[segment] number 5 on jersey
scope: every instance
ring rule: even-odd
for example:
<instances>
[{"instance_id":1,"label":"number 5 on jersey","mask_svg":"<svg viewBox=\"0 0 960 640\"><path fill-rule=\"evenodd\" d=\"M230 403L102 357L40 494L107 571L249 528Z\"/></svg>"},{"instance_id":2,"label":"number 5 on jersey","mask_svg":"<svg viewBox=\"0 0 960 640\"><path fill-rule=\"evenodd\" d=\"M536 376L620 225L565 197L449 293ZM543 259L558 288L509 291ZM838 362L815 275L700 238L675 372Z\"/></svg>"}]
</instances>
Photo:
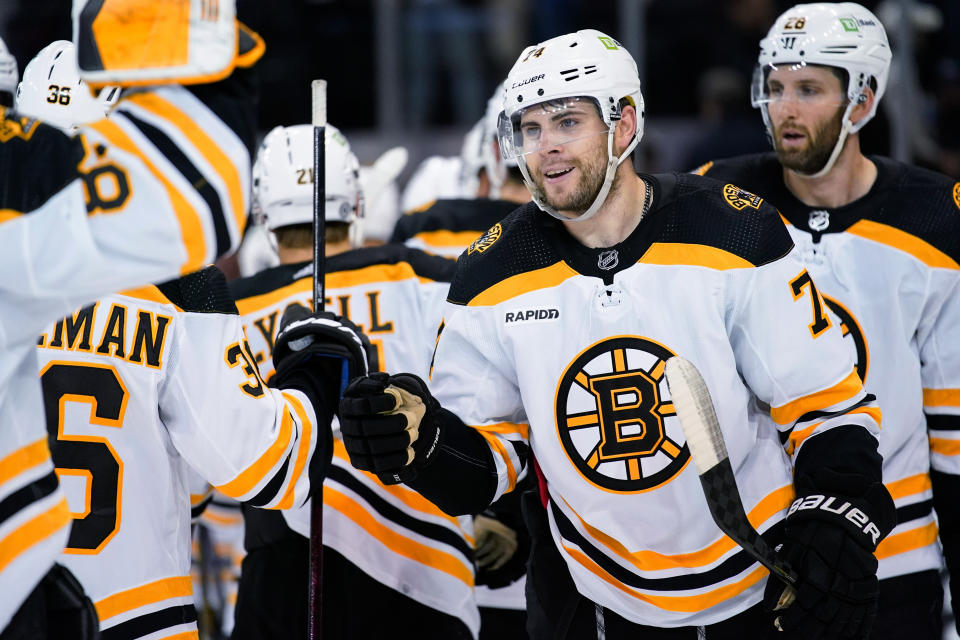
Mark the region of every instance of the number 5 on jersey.
<instances>
[{"instance_id":1,"label":"number 5 on jersey","mask_svg":"<svg viewBox=\"0 0 960 640\"><path fill-rule=\"evenodd\" d=\"M789 282L794 300L797 300L806 295L810 295L813 316L813 320L809 325L810 332L814 338L818 337L824 332L832 326L831 322L824 309L824 305L820 295L807 271L805 270Z\"/></svg>"}]
</instances>

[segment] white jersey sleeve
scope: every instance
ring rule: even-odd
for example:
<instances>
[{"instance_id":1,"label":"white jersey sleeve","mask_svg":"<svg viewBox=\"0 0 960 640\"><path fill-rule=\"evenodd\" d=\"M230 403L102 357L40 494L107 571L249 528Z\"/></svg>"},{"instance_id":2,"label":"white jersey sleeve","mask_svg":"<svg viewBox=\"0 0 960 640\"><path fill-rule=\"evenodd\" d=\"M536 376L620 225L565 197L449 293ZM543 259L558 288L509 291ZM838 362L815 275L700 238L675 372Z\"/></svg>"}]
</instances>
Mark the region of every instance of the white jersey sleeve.
<instances>
[{"instance_id":1,"label":"white jersey sleeve","mask_svg":"<svg viewBox=\"0 0 960 640\"><path fill-rule=\"evenodd\" d=\"M938 281L931 284L931 289L943 293L927 302L931 308L923 310L925 320L920 326L917 337L920 345L921 377L923 388L923 407L930 437L931 468L954 475L960 475L960 269L940 269L930 274L930 279Z\"/></svg>"}]
</instances>

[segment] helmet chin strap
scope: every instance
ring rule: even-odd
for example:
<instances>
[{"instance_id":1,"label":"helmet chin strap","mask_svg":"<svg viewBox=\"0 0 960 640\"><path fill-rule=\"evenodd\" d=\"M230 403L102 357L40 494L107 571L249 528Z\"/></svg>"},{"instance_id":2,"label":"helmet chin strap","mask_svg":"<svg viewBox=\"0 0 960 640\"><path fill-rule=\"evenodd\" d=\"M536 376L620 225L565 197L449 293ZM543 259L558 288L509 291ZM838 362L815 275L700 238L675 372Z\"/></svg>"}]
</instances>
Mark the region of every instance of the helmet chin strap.
<instances>
[{"instance_id":1,"label":"helmet chin strap","mask_svg":"<svg viewBox=\"0 0 960 640\"><path fill-rule=\"evenodd\" d=\"M607 152L608 161L603 183L590 207L581 215L573 217L561 216L558 211L549 205L541 198L536 195L531 196L539 208L553 217L562 221L573 222L581 222L592 218L602 206L612 186L615 174L619 166L636 146L637 142L635 133L634 140L618 158L613 154L613 143L616 126L611 126L608 133ZM528 188L532 194L536 192L535 185L528 172L525 160L521 157L518 164Z\"/></svg>"}]
</instances>

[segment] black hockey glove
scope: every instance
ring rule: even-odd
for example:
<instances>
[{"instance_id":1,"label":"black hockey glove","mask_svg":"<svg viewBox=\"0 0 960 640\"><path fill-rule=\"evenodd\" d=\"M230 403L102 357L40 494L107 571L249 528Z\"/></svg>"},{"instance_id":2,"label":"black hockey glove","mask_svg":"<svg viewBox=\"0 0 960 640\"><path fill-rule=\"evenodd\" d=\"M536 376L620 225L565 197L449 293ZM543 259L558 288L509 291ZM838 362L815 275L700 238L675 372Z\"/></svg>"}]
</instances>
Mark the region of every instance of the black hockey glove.
<instances>
[{"instance_id":1,"label":"black hockey glove","mask_svg":"<svg viewBox=\"0 0 960 640\"><path fill-rule=\"evenodd\" d=\"M299 304L294 304L287 307L282 317L273 352L273 360L276 370L275 387L286 388L285 381L304 374L322 384L324 401L331 403L331 411L335 412L340 395L352 378L367 374L371 368L376 369L375 357L368 338L349 320L328 312L311 313L309 309Z\"/></svg>"},{"instance_id":2,"label":"black hockey glove","mask_svg":"<svg viewBox=\"0 0 960 640\"><path fill-rule=\"evenodd\" d=\"M945 473L932 468L930 473L932 484L934 506L936 510L940 540L949 576L949 593L954 613L954 626L960 634L960 615L957 610L960 605L960 511L956 505L956 498L960 493L960 475Z\"/></svg>"},{"instance_id":3,"label":"black hockey glove","mask_svg":"<svg viewBox=\"0 0 960 640\"><path fill-rule=\"evenodd\" d=\"M795 602L776 617L777 637L800 640L839 639L864 639L868 637L876 616L879 587L876 575L878 563L873 554L877 544L894 527L895 511L891 498L881 483L874 483L854 497L827 493L810 493L797 498L788 512L783 543L779 551L799 577ZM772 576L766 584L765 602L771 610L775 607L784 589L783 582ZM832 481L824 485L837 486Z\"/></svg>"},{"instance_id":4,"label":"black hockey glove","mask_svg":"<svg viewBox=\"0 0 960 640\"><path fill-rule=\"evenodd\" d=\"M430 463L439 449L441 431L438 416L440 405L431 395L425 383L417 376L410 374L389 375L385 373L374 374L353 380L344 392L340 405L340 422L343 439L352 464L359 469L375 473L384 484L395 484L415 479L419 470Z\"/></svg>"}]
</instances>

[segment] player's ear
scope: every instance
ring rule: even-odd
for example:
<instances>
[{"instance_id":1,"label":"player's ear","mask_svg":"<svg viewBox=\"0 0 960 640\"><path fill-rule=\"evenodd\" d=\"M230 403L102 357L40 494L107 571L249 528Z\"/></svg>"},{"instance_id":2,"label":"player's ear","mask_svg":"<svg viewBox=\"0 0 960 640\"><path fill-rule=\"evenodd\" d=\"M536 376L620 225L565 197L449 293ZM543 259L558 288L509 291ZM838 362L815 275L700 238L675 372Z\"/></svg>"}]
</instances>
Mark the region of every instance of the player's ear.
<instances>
[{"instance_id":1,"label":"player's ear","mask_svg":"<svg viewBox=\"0 0 960 640\"><path fill-rule=\"evenodd\" d=\"M627 104L623 106L621 113L621 118L616 124L614 140L614 150L618 156L625 150L632 140L636 129L637 119L637 112L633 105Z\"/></svg>"},{"instance_id":2,"label":"player's ear","mask_svg":"<svg viewBox=\"0 0 960 640\"><path fill-rule=\"evenodd\" d=\"M858 98L857 103L851 112L850 119L853 124L856 124L869 114L870 114L875 100L875 94L872 88L865 86Z\"/></svg>"}]
</instances>

